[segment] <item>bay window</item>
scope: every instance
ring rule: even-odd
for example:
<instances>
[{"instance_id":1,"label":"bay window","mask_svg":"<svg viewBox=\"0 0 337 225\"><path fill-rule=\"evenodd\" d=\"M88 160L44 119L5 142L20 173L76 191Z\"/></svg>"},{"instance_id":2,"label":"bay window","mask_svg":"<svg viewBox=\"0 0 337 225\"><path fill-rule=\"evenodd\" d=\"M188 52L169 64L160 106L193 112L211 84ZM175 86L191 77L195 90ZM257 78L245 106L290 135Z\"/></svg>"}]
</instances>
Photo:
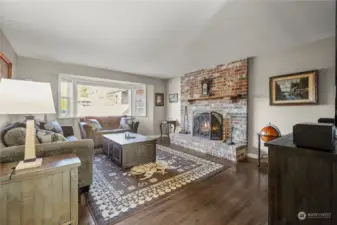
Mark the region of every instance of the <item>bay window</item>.
<instances>
[{"instance_id":1,"label":"bay window","mask_svg":"<svg viewBox=\"0 0 337 225\"><path fill-rule=\"evenodd\" d=\"M138 83L126 82L88 77L69 75L61 74L59 77L59 117L63 118L68 117L99 116L127 115L130 116L146 116L146 85Z\"/></svg>"}]
</instances>

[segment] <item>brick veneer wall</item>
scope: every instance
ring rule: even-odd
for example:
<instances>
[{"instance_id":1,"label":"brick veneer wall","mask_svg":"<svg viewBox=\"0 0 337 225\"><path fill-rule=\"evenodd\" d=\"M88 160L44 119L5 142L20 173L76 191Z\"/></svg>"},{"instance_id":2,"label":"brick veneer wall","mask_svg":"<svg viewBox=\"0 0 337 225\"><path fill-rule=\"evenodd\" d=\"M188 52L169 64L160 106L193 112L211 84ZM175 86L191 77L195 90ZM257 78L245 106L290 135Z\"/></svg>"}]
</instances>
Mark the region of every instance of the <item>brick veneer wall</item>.
<instances>
[{"instance_id":1,"label":"brick veneer wall","mask_svg":"<svg viewBox=\"0 0 337 225\"><path fill-rule=\"evenodd\" d=\"M222 114L224 119L223 124L223 139L226 140L230 137L230 119L232 119L233 128L233 136L234 142L241 143L247 143L247 116L248 78L248 63L246 59L244 60L237 61L224 65L219 65L213 68L200 70L185 74L181 79L181 126L184 127L184 116L185 106L187 106L188 116L188 120L187 127L191 132L193 114L205 111L216 111ZM204 78L213 80L211 90L214 96L228 96L220 99L198 100L190 103L187 99L195 98L199 98L201 94L201 82ZM232 101L229 96L231 95L241 95L240 99Z\"/></svg>"}]
</instances>

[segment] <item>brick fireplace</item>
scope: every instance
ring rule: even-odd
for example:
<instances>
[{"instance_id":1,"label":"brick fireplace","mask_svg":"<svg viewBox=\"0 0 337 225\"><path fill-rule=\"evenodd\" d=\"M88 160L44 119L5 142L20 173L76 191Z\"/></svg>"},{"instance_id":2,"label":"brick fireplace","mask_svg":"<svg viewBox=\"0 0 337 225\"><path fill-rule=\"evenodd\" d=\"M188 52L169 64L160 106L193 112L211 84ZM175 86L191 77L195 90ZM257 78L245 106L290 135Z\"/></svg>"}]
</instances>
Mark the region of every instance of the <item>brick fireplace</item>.
<instances>
[{"instance_id":1,"label":"brick fireplace","mask_svg":"<svg viewBox=\"0 0 337 225\"><path fill-rule=\"evenodd\" d=\"M193 149L235 161L243 157L243 149L246 150L247 142L247 120L248 116L247 111L248 83L248 69L247 60L241 60L224 65L220 65L209 69L204 69L189 73L184 75L181 79L181 128L190 134L174 134L171 139L173 143L188 146ZM196 131L194 122L195 116L204 112L216 112L222 120L221 138L211 140L211 137L206 139L195 135ZM206 96L202 95L202 81L206 79L212 81L210 85L210 95ZM235 144L232 146L225 144L222 140L227 141L231 135ZM211 123L209 129L212 130Z\"/></svg>"}]
</instances>

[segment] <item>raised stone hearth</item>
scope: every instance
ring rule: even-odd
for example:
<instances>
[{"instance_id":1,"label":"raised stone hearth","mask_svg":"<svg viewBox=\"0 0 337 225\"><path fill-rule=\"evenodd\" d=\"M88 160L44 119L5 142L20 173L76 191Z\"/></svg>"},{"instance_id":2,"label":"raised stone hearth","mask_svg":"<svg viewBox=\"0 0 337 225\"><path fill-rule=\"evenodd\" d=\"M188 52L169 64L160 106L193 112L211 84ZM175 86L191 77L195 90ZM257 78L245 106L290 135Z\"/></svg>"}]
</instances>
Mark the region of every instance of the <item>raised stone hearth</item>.
<instances>
[{"instance_id":1,"label":"raised stone hearth","mask_svg":"<svg viewBox=\"0 0 337 225\"><path fill-rule=\"evenodd\" d=\"M221 158L233 161L235 163L246 159L247 155L247 146L245 143L241 144L228 145L221 141L209 140L202 138L193 136L190 134L175 134L170 134L170 142L177 145L203 153L215 156Z\"/></svg>"}]
</instances>

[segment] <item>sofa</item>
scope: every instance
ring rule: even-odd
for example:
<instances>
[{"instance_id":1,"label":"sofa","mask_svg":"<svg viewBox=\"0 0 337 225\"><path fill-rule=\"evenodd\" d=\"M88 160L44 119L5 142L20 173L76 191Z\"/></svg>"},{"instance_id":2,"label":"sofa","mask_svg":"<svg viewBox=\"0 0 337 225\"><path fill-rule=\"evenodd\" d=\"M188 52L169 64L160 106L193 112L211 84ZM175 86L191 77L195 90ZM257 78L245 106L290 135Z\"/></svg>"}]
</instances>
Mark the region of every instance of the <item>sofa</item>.
<instances>
[{"instance_id":1,"label":"sofa","mask_svg":"<svg viewBox=\"0 0 337 225\"><path fill-rule=\"evenodd\" d=\"M117 133L130 132L137 133L139 124L139 122L133 122L130 127L126 129L120 128L121 123L123 123L124 119L128 119L127 118L126 116L110 116L102 117L88 116L86 117L80 118L79 127L82 139L92 139L95 147L102 147L103 143L103 135L108 134ZM97 120L102 127L102 129L98 130L94 130L88 123L87 121L92 119Z\"/></svg>"},{"instance_id":2,"label":"sofa","mask_svg":"<svg viewBox=\"0 0 337 225\"><path fill-rule=\"evenodd\" d=\"M50 143L40 144L36 144L36 157L44 157L63 154L72 153L76 154L79 158L81 162L78 172L79 173L78 180L79 188L86 190L92 183L92 154L94 149L94 145L93 141L89 139L83 140L77 140L77 138L73 136L73 128L70 126L62 126L62 128L64 135L69 140L65 142ZM24 156L25 146L21 145L8 147L5 146L3 138L4 134L12 125L0 129L0 139L2 146L0 149L0 163L5 163L23 160Z\"/></svg>"}]
</instances>

